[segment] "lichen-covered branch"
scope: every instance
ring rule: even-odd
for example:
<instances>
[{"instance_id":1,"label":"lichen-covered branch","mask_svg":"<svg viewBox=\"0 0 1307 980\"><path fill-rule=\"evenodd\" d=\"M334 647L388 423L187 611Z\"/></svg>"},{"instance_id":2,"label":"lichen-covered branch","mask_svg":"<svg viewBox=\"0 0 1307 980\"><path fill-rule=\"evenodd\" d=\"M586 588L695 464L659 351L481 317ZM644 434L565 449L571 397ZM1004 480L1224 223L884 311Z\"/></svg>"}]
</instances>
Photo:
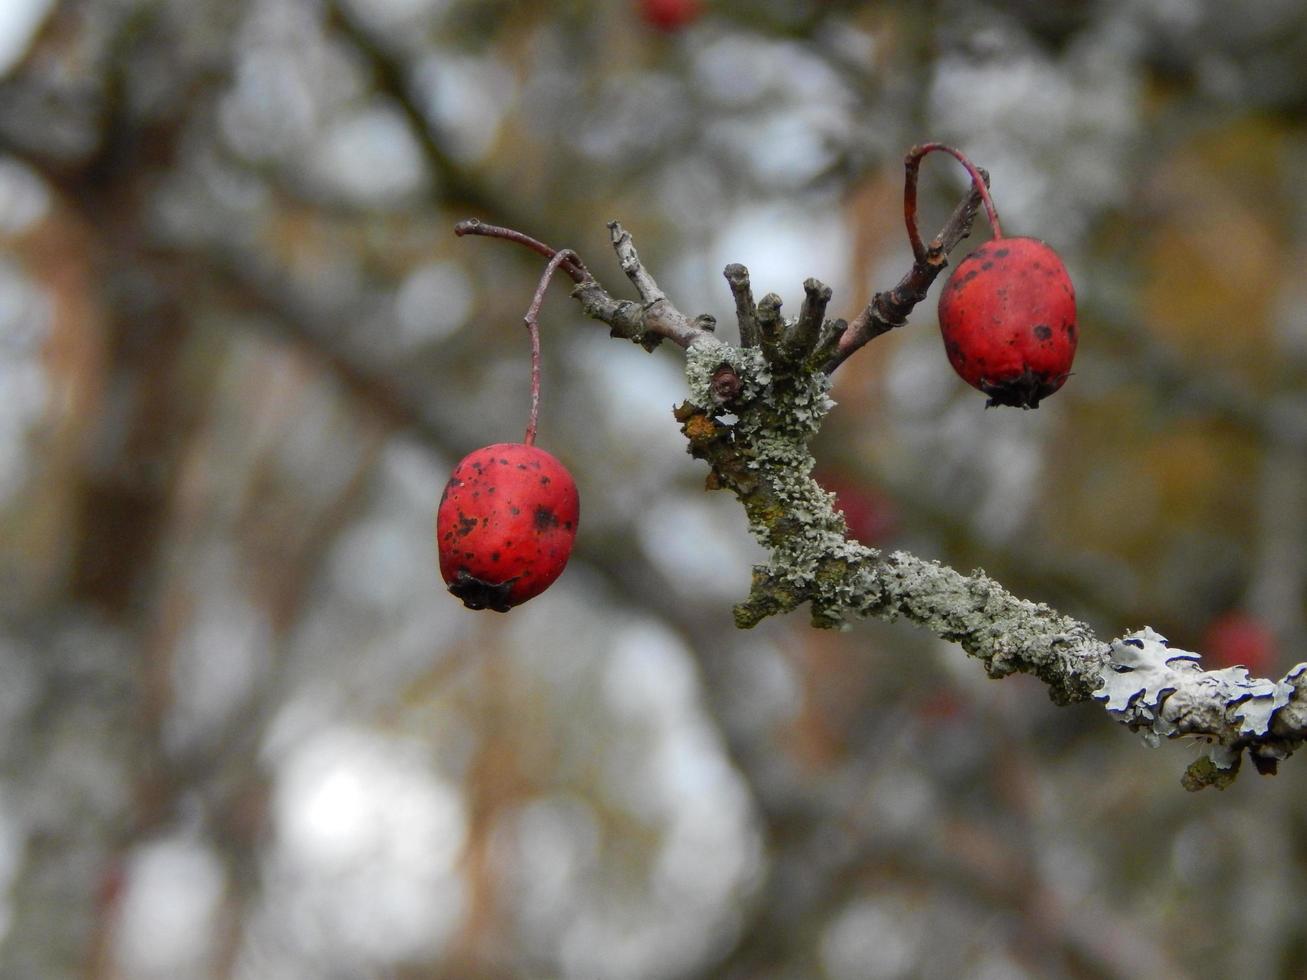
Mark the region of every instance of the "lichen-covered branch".
<instances>
[{"instance_id":1,"label":"lichen-covered branch","mask_svg":"<svg viewBox=\"0 0 1307 980\"><path fill-rule=\"evenodd\" d=\"M995 678L1022 671L1041 679L1057 704L1100 700L1113 717L1155 744L1161 738L1195 737L1208 744L1208 752L1187 770L1183 785L1191 789L1229 784L1245 749L1260 772L1269 773L1307 738L1307 664L1296 667L1278 682L1253 678L1242 668L1203 672L1194 653L1172 650L1150 629L1110 642L1101 639L1085 624L1042 604L1016 597L980 571L967 574L905 552L884 553L851 540L833 498L811 477L814 461L808 446L830 408L830 371L880 329L888 315L903 317L921 297L973 220L977 201L973 194L926 249L928 270L918 262L895 290L879 295L854 325L823 319L832 291L814 278L804 282L805 299L798 317L786 321L775 293L753 303L747 268L734 264L725 269L744 343L736 347L714 336L711 317L689 318L673 306L640 261L629 234L615 222L609 225L615 252L641 301L616 300L586 274L573 292L586 314L609 325L613 334L650 346L669 338L685 349L688 398L674 411L693 455L709 464L708 488L730 490L745 509L751 532L769 553L768 562L755 567L750 595L735 608L735 623L743 629L806 604L815 627L836 627L859 618L906 619L961 647Z\"/></svg>"},{"instance_id":2,"label":"lichen-covered branch","mask_svg":"<svg viewBox=\"0 0 1307 980\"><path fill-rule=\"evenodd\" d=\"M1167 649L1164 638L1149 630L1107 643L1086 625L1046 606L1016 597L980 571L969 575L904 552L884 554L849 540L832 498L809 476L814 462L806 447L829 406L825 373L802 371L803 356L766 358L760 349L740 350L715 341L695 343L686 354L690 398L675 411L692 453L710 464L709 486L731 490L745 507L753 533L770 553L768 564L756 567L750 596L735 609L736 624L744 628L808 602L814 626L834 626L855 618L907 619L962 647L995 678L1021 671L1041 678L1058 704L1100 700L1114 717L1155 744L1160 738L1197 737L1209 743L1209 751L1185 773L1186 788L1228 785L1246 748L1259 772L1269 773L1307 738L1307 664L1296 667L1278 682L1251 677L1243 667L1203 672L1195 654ZM713 382L726 368L738 379L734 397L724 400Z\"/></svg>"},{"instance_id":3,"label":"lichen-covered branch","mask_svg":"<svg viewBox=\"0 0 1307 980\"><path fill-rule=\"evenodd\" d=\"M686 354L690 398L676 410L692 454L710 464L709 486L731 490L744 506L753 534L770 551L769 563L755 568L751 594L735 611L736 624L747 629L769 616L809 605L814 626L837 626L856 618L910 619L959 644L995 677L1019 671L1035 674L1049 684L1055 701L1085 701L1097 686L1110 649L1084 625L1041 605L1017 598L980 573L969 576L900 551L887 555L848 539L843 517L835 508L833 497L810 477L814 462L807 445L831 404L827 396L829 381L824 372L803 370L803 358L766 360L759 350L741 350L715 341L695 343ZM726 366L742 381L734 399L720 400L711 381Z\"/></svg>"}]
</instances>

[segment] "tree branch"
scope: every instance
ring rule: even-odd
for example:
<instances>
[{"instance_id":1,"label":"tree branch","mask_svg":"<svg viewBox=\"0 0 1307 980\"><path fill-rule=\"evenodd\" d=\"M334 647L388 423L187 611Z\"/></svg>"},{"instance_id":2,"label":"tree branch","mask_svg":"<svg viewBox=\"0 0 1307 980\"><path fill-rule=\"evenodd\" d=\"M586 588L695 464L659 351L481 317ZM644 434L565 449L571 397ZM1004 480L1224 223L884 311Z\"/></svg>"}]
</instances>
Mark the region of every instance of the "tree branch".
<instances>
[{"instance_id":1,"label":"tree branch","mask_svg":"<svg viewBox=\"0 0 1307 980\"><path fill-rule=\"evenodd\" d=\"M370 32L341 0L327 0L327 24L337 30L359 53L368 65L377 89L391 101L407 122L438 185L438 196L442 202L458 202L476 211L503 214L503 202L450 156L432 121L414 95L404 61Z\"/></svg>"}]
</instances>

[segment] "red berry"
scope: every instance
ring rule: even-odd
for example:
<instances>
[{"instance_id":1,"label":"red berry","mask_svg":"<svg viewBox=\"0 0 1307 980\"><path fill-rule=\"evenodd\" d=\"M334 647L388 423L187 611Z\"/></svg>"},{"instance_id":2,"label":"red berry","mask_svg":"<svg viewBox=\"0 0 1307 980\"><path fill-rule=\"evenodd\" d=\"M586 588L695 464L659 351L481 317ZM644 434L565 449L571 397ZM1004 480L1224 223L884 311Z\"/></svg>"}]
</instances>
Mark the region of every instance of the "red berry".
<instances>
[{"instance_id":1,"label":"red berry","mask_svg":"<svg viewBox=\"0 0 1307 980\"><path fill-rule=\"evenodd\" d=\"M939 299L939 322L950 364L965 381L990 396L987 404L1032 408L1063 385L1069 374L1078 341L1074 289L1066 269L1056 252L1044 242L1029 237L995 238L972 252L954 270Z\"/></svg>"},{"instance_id":2,"label":"red berry","mask_svg":"<svg viewBox=\"0 0 1307 980\"><path fill-rule=\"evenodd\" d=\"M649 25L667 32L676 32L686 27L698 18L702 12L701 0L638 0L639 15Z\"/></svg>"},{"instance_id":3,"label":"red berry","mask_svg":"<svg viewBox=\"0 0 1307 980\"><path fill-rule=\"evenodd\" d=\"M554 456L529 444L510 443L493 445L471 452L457 465L443 493L437 515L437 538L441 573L451 592L469 608L503 612L540 594L560 576L569 558L579 519L579 500L575 483L568 471Z\"/></svg>"}]
</instances>

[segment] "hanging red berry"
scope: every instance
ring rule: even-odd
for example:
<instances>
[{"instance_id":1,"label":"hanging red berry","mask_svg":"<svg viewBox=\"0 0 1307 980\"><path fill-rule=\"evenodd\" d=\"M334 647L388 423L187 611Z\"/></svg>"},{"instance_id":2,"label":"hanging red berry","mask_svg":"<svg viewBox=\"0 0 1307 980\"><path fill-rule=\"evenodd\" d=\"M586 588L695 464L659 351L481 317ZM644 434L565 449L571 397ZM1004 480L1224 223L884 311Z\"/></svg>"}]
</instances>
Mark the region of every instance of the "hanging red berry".
<instances>
[{"instance_id":1,"label":"hanging red berry","mask_svg":"<svg viewBox=\"0 0 1307 980\"><path fill-rule=\"evenodd\" d=\"M579 521L579 500L576 485L567 469L550 453L522 442L491 445L470 453L457 465L443 493L436 520L440 571L451 592L469 608L503 612L540 594L560 576L569 558Z\"/></svg>"},{"instance_id":2,"label":"hanging red berry","mask_svg":"<svg viewBox=\"0 0 1307 980\"><path fill-rule=\"evenodd\" d=\"M953 271L939 298L939 323L949 361L960 377L989 396L989 405L1008 405L1032 408L1063 385L1069 375L1078 340L1074 291L1068 272L1053 248L1035 238L996 238L973 251Z\"/></svg>"},{"instance_id":3,"label":"hanging red berry","mask_svg":"<svg viewBox=\"0 0 1307 980\"><path fill-rule=\"evenodd\" d=\"M961 378L990 397L987 404L1036 408L1041 400L1061 388L1070 373L1078 339L1074 290L1069 274L1057 253L1043 241L1026 237L1005 238L983 174L959 151L943 144L929 143L914 147L906 157L905 216L910 240L917 263L926 263L932 257L916 230L916 174L923 156L936 150L952 154L968 171L991 224L995 238L967 256L953 272L940 295L939 321L948 360Z\"/></svg>"},{"instance_id":4,"label":"hanging red berry","mask_svg":"<svg viewBox=\"0 0 1307 980\"><path fill-rule=\"evenodd\" d=\"M565 263L576 278L589 275L571 250L555 251L526 238L550 256L524 320L531 339L530 411L524 442L494 444L470 453L458 464L444 490L437 512L437 537L440 571L451 592L469 608L505 612L541 593L560 576L570 555L579 519L579 498L573 477L555 457L534 445L538 428L541 364L538 313L551 277Z\"/></svg>"}]
</instances>

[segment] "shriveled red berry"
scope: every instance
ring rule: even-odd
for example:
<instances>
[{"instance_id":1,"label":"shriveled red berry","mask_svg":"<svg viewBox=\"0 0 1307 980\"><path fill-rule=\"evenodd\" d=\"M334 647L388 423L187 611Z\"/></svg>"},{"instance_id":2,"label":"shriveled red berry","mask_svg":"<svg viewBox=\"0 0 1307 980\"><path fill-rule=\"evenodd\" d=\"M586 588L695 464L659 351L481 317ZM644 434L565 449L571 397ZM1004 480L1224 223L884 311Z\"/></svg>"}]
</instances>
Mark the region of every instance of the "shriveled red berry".
<instances>
[{"instance_id":1,"label":"shriveled red berry","mask_svg":"<svg viewBox=\"0 0 1307 980\"><path fill-rule=\"evenodd\" d=\"M1074 290L1069 274L1055 251L1043 241L1025 237L996 238L973 251L956 267L939 298L939 321L947 355L955 371L966 381L989 396L987 406L1006 405L1035 408L1041 400L1059 389L1068 378L1078 339Z\"/></svg>"},{"instance_id":2,"label":"shriveled red berry","mask_svg":"<svg viewBox=\"0 0 1307 980\"><path fill-rule=\"evenodd\" d=\"M681 30L696 20L702 13L702 5L700 0L637 0L637 6L640 17L649 25L669 33Z\"/></svg>"},{"instance_id":3,"label":"shriveled red berry","mask_svg":"<svg viewBox=\"0 0 1307 980\"><path fill-rule=\"evenodd\" d=\"M468 454L455 469L443 493L437 515L437 540L441 573L451 592L469 608L503 612L540 594L559 577L568 561L579 521L579 498L573 478L563 465L550 453L522 442L491 445Z\"/></svg>"}]
</instances>

